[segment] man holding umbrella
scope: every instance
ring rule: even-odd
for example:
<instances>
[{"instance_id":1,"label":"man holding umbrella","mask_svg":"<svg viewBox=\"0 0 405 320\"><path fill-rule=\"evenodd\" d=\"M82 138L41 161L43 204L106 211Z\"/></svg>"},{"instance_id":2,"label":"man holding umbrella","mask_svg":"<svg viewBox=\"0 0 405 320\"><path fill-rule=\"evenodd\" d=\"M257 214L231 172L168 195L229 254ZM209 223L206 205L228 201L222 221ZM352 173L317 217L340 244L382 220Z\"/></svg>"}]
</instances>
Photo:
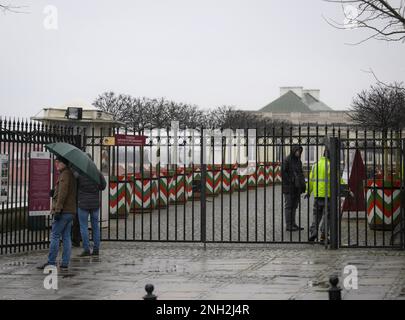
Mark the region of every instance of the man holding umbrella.
<instances>
[{"instance_id":1,"label":"man holding umbrella","mask_svg":"<svg viewBox=\"0 0 405 320\"><path fill-rule=\"evenodd\" d=\"M79 173L73 168L72 170L74 175L77 179L78 191L78 217L80 228L81 237L83 242L83 251L80 255L81 257L93 255L97 256L99 255L100 237L99 221L100 199L100 191L106 189L106 182L103 175L99 173L101 185L99 185L85 175ZM89 237L88 230L88 220L90 215L90 218L94 245L92 253L90 251ZM86 155L91 159L91 154Z\"/></svg>"},{"instance_id":2,"label":"man holding umbrella","mask_svg":"<svg viewBox=\"0 0 405 320\"><path fill-rule=\"evenodd\" d=\"M53 199L52 213L54 213L54 223L52 228L52 232L50 252L47 264L43 265L42 268L49 264L55 265L58 252L59 243L59 239L61 235L63 236L64 248L61 267L66 268L68 267L71 251L71 232L73 216L76 212L76 180L70 168L75 170L98 186L103 186L103 178L94 162L88 156L85 152L70 144L69 143L53 143L46 145L46 149L56 155L56 164L60 175L56 187Z\"/></svg>"},{"instance_id":3,"label":"man holding umbrella","mask_svg":"<svg viewBox=\"0 0 405 320\"><path fill-rule=\"evenodd\" d=\"M69 265L71 253L71 232L73 217L76 212L76 182L72 172L68 167L69 163L65 158L58 156L55 160L56 167L59 173L59 177L55 187L54 193L52 199L52 206L51 213L53 217L48 262L38 267L40 269L44 269L46 266L51 265L56 266L56 261L59 249L60 239L62 236L63 244L62 264L61 262L60 267L62 269L67 269Z\"/></svg>"}]
</instances>

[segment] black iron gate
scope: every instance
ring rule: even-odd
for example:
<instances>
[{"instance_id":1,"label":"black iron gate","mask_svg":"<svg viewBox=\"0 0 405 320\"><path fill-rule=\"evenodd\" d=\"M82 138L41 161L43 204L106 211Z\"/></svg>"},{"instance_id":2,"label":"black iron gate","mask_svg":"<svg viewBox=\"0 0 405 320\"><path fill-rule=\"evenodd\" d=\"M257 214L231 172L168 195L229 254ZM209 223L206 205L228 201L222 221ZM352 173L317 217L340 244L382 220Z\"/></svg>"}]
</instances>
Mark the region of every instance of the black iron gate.
<instances>
[{"instance_id":1,"label":"black iron gate","mask_svg":"<svg viewBox=\"0 0 405 320\"><path fill-rule=\"evenodd\" d=\"M380 132L363 130L365 131L356 131L350 136L340 139L340 157L337 176L342 176L342 171L346 171L353 196L345 197L339 193L347 193L347 189L337 188L338 198L345 201L338 201L337 209L339 213L339 247L371 247L404 248L405 244L404 237L404 156L405 145L401 132L397 131ZM346 163L353 164L344 169Z\"/></svg>"},{"instance_id":2,"label":"black iron gate","mask_svg":"<svg viewBox=\"0 0 405 320\"><path fill-rule=\"evenodd\" d=\"M49 126L34 122L15 120L0 120L0 154L5 161L2 162L2 182L1 189L2 195L0 218L0 254L20 252L29 250L45 248L49 245L49 232L50 220L49 216L30 217L28 211L28 196L29 161L31 152L40 152L44 151L44 145L55 142L65 142L80 146L81 138L77 131L71 128L54 126Z\"/></svg>"},{"instance_id":3,"label":"black iron gate","mask_svg":"<svg viewBox=\"0 0 405 320\"><path fill-rule=\"evenodd\" d=\"M128 129L116 129L105 134L87 136L88 146L96 149L104 160L104 173L110 177L109 191L103 195L108 198L108 207L103 207L102 240L117 241L158 241L220 243L307 243L313 221L313 197L305 198L301 195L296 214L296 222L303 230L290 232L285 229L285 197L281 189L281 178L282 164L295 144L303 146L302 163L307 180L312 166L321 159L326 146L333 150L330 165L335 174L330 176L331 187L331 197L327 202L332 215L330 220L323 219L321 223L326 223L331 248L346 247L403 247L403 235L398 229L402 222L403 205L392 209L395 216L394 223L378 231L368 218L374 209L370 209L369 177L377 177L369 168L378 166L384 161L378 151L378 133L324 126L293 126L274 128L255 128L254 146L249 146L248 128L238 135L234 130L228 138L222 129L220 139L211 136L202 140L200 136L201 129L191 132L184 130L176 134L169 129L155 129L134 132ZM367 175L361 178L361 182L353 194L357 202L361 201L364 205L352 210L348 185L352 178L353 154L358 150ZM104 137L117 134L146 136L145 146L109 146L102 143ZM255 156L252 160L226 162L226 150L229 146L229 139L236 152L245 153L251 147ZM171 157L176 144L179 149L177 157L192 153L192 163L169 164L161 159ZM393 142L385 145L385 149L400 153L401 132L391 132L389 137ZM397 159L389 157L393 164L385 170L393 172L402 168L399 164L403 159L403 155ZM204 150L211 155L206 162L201 160L205 157L195 149ZM403 173L398 171L399 186L403 185ZM393 195L395 204L401 192L399 188Z\"/></svg>"},{"instance_id":4,"label":"black iron gate","mask_svg":"<svg viewBox=\"0 0 405 320\"><path fill-rule=\"evenodd\" d=\"M81 145L89 152L108 181L107 189L101 195L100 225L102 241L192 242L215 243L307 243L314 220L313 213L314 201L313 196L306 198L301 195L297 207L295 221L302 230L291 232L285 229L285 196L282 192L282 165L294 144L303 146L301 158L307 183L312 168L323 156L326 146L331 152L329 180L331 196L326 203L331 212L330 219L323 219L330 242L329 247L379 247L404 248L404 147L401 132L382 133L326 126L284 126L268 128L256 128L251 136L248 129L229 131L222 129L213 134L201 135L202 129L174 131L170 128L136 131L126 128L93 128L85 130L43 125L33 122L7 121L2 120L0 154L8 157L8 169L7 200L1 203L0 229L1 233L0 254L47 247L49 240L49 217L39 222L28 216L28 164L30 151L43 151L44 144L60 141ZM129 136L145 136L144 145L117 145L113 138L118 134Z\"/></svg>"}]
</instances>

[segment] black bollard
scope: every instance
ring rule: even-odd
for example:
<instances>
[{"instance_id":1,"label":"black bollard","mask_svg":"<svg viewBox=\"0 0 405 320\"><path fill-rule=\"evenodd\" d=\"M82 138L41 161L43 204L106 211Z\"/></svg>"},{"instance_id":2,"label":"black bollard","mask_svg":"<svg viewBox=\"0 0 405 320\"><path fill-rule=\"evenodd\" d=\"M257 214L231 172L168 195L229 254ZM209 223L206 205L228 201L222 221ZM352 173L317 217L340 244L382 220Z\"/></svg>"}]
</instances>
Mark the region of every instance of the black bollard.
<instances>
[{"instance_id":1,"label":"black bollard","mask_svg":"<svg viewBox=\"0 0 405 320\"><path fill-rule=\"evenodd\" d=\"M329 293L329 300L342 300L341 297L341 290L343 290L339 287L338 286L339 280L338 276L334 275L330 277L329 281L331 286L330 287L328 291Z\"/></svg>"},{"instance_id":2,"label":"black bollard","mask_svg":"<svg viewBox=\"0 0 405 320\"><path fill-rule=\"evenodd\" d=\"M157 296L153 294L154 286L152 284L148 284L145 286L145 290L147 293L143 298L143 300L157 300Z\"/></svg>"}]
</instances>

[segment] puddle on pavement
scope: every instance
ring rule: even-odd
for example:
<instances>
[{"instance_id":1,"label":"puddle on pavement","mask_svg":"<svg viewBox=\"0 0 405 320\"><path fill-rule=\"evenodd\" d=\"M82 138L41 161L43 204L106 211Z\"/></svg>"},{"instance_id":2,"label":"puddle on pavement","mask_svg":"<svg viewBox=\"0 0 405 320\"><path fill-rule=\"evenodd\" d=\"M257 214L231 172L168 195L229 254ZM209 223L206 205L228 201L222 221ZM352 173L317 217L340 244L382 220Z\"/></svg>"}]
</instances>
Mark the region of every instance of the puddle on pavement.
<instances>
[{"instance_id":1,"label":"puddle on pavement","mask_svg":"<svg viewBox=\"0 0 405 320\"><path fill-rule=\"evenodd\" d=\"M67 278L71 278L75 276L75 274L73 273L64 273L62 272L58 275L60 275L62 279Z\"/></svg>"},{"instance_id":2,"label":"puddle on pavement","mask_svg":"<svg viewBox=\"0 0 405 320\"><path fill-rule=\"evenodd\" d=\"M325 289L329 288L329 283L325 281L309 281L308 284L309 287L317 288L321 289Z\"/></svg>"}]
</instances>

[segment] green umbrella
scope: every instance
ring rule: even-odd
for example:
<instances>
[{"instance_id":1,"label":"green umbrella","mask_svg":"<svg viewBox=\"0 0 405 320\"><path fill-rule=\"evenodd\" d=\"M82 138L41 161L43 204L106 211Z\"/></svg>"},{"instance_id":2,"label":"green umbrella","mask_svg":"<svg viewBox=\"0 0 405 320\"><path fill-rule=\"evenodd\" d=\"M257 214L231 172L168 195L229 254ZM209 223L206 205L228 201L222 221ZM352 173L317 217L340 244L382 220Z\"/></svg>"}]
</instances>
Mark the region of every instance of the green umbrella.
<instances>
[{"instance_id":1,"label":"green umbrella","mask_svg":"<svg viewBox=\"0 0 405 320\"><path fill-rule=\"evenodd\" d=\"M100 173L94 162L91 160L87 154L76 147L70 144L66 143L52 143L45 146L51 153L64 158L70 162L74 169L76 169L82 174L86 176L93 181L99 185L101 184Z\"/></svg>"}]
</instances>

